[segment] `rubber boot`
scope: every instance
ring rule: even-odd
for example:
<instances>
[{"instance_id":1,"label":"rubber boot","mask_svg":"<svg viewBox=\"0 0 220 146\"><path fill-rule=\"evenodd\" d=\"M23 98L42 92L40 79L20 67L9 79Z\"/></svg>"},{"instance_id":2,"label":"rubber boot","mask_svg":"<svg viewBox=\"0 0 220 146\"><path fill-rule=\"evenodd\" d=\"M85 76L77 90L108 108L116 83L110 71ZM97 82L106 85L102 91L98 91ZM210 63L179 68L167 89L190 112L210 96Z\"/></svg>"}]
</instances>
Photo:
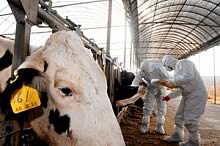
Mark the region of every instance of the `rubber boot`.
<instances>
[{"instance_id":1,"label":"rubber boot","mask_svg":"<svg viewBox=\"0 0 220 146\"><path fill-rule=\"evenodd\" d=\"M158 132L160 134L165 134L164 125L159 123L157 125L156 132Z\"/></svg>"},{"instance_id":2,"label":"rubber boot","mask_svg":"<svg viewBox=\"0 0 220 146\"><path fill-rule=\"evenodd\" d=\"M145 133L149 132L149 129L150 125L149 127L150 123L149 125L150 117L143 117L142 120L142 124L140 130L140 132L144 134Z\"/></svg>"},{"instance_id":3,"label":"rubber boot","mask_svg":"<svg viewBox=\"0 0 220 146\"><path fill-rule=\"evenodd\" d=\"M175 130L175 132L170 136L165 137L163 140L169 143L179 143L183 142L183 132L184 134L183 128L177 127L176 125Z\"/></svg>"},{"instance_id":4,"label":"rubber boot","mask_svg":"<svg viewBox=\"0 0 220 146\"><path fill-rule=\"evenodd\" d=\"M188 142L185 143L181 143L178 145L183 146L199 146L200 144L200 136L198 128L198 124L197 123L193 123L191 124L186 124L185 126L187 129L189 133L189 135Z\"/></svg>"},{"instance_id":5,"label":"rubber boot","mask_svg":"<svg viewBox=\"0 0 220 146\"><path fill-rule=\"evenodd\" d=\"M147 109L146 106L146 102L144 103L143 112L142 125L141 124L140 132L144 134L145 133L149 132L150 122L150 113Z\"/></svg>"},{"instance_id":6,"label":"rubber boot","mask_svg":"<svg viewBox=\"0 0 220 146\"><path fill-rule=\"evenodd\" d=\"M179 143L179 146L200 146L199 143L196 142L196 143L192 141L189 140L188 142L184 143L183 142Z\"/></svg>"}]
</instances>

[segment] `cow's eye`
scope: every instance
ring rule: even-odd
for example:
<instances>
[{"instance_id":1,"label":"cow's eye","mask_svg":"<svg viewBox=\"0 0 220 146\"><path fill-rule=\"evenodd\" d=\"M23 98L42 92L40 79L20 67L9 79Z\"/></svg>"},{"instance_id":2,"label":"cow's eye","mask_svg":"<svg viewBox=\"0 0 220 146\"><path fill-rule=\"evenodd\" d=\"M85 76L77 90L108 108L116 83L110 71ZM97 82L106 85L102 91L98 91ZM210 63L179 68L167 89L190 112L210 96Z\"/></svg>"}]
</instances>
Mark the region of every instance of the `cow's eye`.
<instances>
[{"instance_id":1,"label":"cow's eye","mask_svg":"<svg viewBox=\"0 0 220 146\"><path fill-rule=\"evenodd\" d=\"M59 88L62 93L63 94L65 95L63 96L72 96L72 90L70 88L66 87L61 87L63 88Z\"/></svg>"}]
</instances>

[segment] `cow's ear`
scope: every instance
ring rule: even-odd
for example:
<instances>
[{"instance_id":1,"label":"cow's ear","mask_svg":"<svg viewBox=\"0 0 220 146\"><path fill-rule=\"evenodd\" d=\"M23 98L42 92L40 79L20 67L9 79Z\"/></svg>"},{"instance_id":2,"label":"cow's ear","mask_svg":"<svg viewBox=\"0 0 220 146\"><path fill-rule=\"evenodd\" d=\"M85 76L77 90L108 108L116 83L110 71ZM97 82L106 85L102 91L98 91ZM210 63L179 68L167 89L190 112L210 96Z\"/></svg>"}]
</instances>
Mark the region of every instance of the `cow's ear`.
<instances>
[{"instance_id":1,"label":"cow's ear","mask_svg":"<svg viewBox=\"0 0 220 146\"><path fill-rule=\"evenodd\" d=\"M35 76L33 79L31 83L31 86L36 89L40 92L47 92L48 90L49 85L50 81L48 76L43 72L40 72L39 76Z\"/></svg>"},{"instance_id":2,"label":"cow's ear","mask_svg":"<svg viewBox=\"0 0 220 146\"><path fill-rule=\"evenodd\" d=\"M27 85L36 89L40 92L46 92L48 91L48 87L49 83L50 83L49 78L46 74L46 73L40 71L33 68L22 68L18 70L18 75L17 73L18 79L14 81L15 83L18 82L22 82L22 83Z\"/></svg>"},{"instance_id":3,"label":"cow's ear","mask_svg":"<svg viewBox=\"0 0 220 146\"><path fill-rule=\"evenodd\" d=\"M18 69L27 68L32 68L37 70L41 72L45 72L47 70L48 64L45 59L42 51L40 50L36 52L27 57L26 58L24 62L20 65Z\"/></svg>"}]
</instances>

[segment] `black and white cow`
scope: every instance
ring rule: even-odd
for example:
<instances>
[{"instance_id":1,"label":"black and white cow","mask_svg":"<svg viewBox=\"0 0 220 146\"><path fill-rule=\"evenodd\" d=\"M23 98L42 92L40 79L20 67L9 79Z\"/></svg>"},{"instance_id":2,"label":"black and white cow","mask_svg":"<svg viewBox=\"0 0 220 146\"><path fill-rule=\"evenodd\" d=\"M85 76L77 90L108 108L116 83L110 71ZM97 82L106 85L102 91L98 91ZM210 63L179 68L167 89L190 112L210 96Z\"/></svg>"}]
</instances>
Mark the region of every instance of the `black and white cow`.
<instances>
[{"instance_id":1,"label":"black and white cow","mask_svg":"<svg viewBox=\"0 0 220 146\"><path fill-rule=\"evenodd\" d=\"M14 45L14 41L3 37L0 37L0 94L5 88L6 84L5 84L8 79L11 75L11 66L12 62Z\"/></svg>"},{"instance_id":2,"label":"black and white cow","mask_svg":"<svg viewBox=\"0 0 220 146\"><path fill-rule=\"evenodd\" d=\"M13 40L9 38L3 37L5 36L0 36L0 93L5 90L7 80L8 80L11 75L12 59L13 59L14 49L14 40ZM35 46L37 47L30 46L30 52L33 52L39 48L39 47Z\"/></svg>"},{"instance_id":3,"label":"black and white cow","mask_svg":"<svg viewBox=\"0 0 220 146\"><path fill-rule=\"evenodd\" d=\"M128 99L135 95L137 93L138 89L138 87L131 86L132 82L135 77L135 75L131 72L129 72L125 70L124 69L121 73L121 84L118 79L115 79L115 86L114 84L115 92L115 99L116 103L121 100ZM137 100L134 104L141 107L143 106L143 101L141 98ZM115 108L115 114L117 115L119 111L117 111L122 109L120 107L119 109L115 107L114 110Z\"/></svg>"},{"instance_id":4,"label":"black and white cow","mask_svg":"<svg viewBox=\"0 0 220 146\"><path fill-rule=\"evenodd\" d=\"M113 111L107 92L107 85L105 75L98 65L94 60L87 49L85 49L80 38L76 33L72 32L61 31L54 34L48 39L44 47L41 48L27 58L23 64L18 68L18 72L8 80L8 85L0 97L4 97L3 104L10 109L9 104L6 106L10 99L12 94L25 85L38 89L41 100L44 107L41 115L35 116L32 112L32 120L29 122L33 129L43 140L47 141L49 145L58 146L121 146L125 146L122 134L118 123ZM11 84L10 81L14 81Z\"/></svg>"}]
</instances>

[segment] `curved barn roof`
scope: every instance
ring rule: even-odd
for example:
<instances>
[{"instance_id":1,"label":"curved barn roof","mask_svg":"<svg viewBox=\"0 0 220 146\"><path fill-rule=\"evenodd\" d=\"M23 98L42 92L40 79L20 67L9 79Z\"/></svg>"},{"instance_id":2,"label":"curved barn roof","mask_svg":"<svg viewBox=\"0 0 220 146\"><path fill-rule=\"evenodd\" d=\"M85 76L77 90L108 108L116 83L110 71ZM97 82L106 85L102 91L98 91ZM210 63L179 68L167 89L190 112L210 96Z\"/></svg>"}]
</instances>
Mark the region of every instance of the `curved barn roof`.
<instances>
[{"instance_id":1,"label":"curved barn roof","mask_svg":"<svg viewBox=\"0 0 220 146\"><path fill-rule=\"evenodd\" d=\"M145 59L152 60L160 60L164 55L169 54L174 56L178 58L185 58L191 55L208 48L220 42L220 0L136 0L128 0L123 3L127 3L128 11L129 15L131 19L133 31L133 40L135 45L136 51L136 56L138 63Z\"/></svg>"},{"instance_id":2,"label":"curved barn roof","mask_svg":"<svg viewBox=\"0 0 220 146\"><path fill-rule=\"evenodd\" d=\"M113 4L112 16L111 47L111 57L118 57L120 61L124 60L128 64L133 62L138 64L146 59L156 61L160 61L164 55L168 54L173 55L178 58L185 58L200 51L207 49L220 42L220 0L112 0ZM81 29L87 37L92 38L99 47L106 47L107 26L108 14L108 8L109 0L87 0L82 2L81 0L67 0L63 1L59 0L52 0L53 3L52 8L58 12L63 18L67 17L77 24L81 25ZM14 38L16 22L7 1L3 1L0 6L0 34ZM31 39L33 44L40 44L50 35L51 30L47 25L44 24L32 27ZM124 8L127 10L133 38L134 52L131 48L131 42L129 37L125 38L126 34L125 32L130 30L125 28L128 23L125 23ZM137 62L133 61L135 56ZM123 50L127 48L127 53ZM123 59L126 55L127 60Z\"/></svg>"}]
</instances>

